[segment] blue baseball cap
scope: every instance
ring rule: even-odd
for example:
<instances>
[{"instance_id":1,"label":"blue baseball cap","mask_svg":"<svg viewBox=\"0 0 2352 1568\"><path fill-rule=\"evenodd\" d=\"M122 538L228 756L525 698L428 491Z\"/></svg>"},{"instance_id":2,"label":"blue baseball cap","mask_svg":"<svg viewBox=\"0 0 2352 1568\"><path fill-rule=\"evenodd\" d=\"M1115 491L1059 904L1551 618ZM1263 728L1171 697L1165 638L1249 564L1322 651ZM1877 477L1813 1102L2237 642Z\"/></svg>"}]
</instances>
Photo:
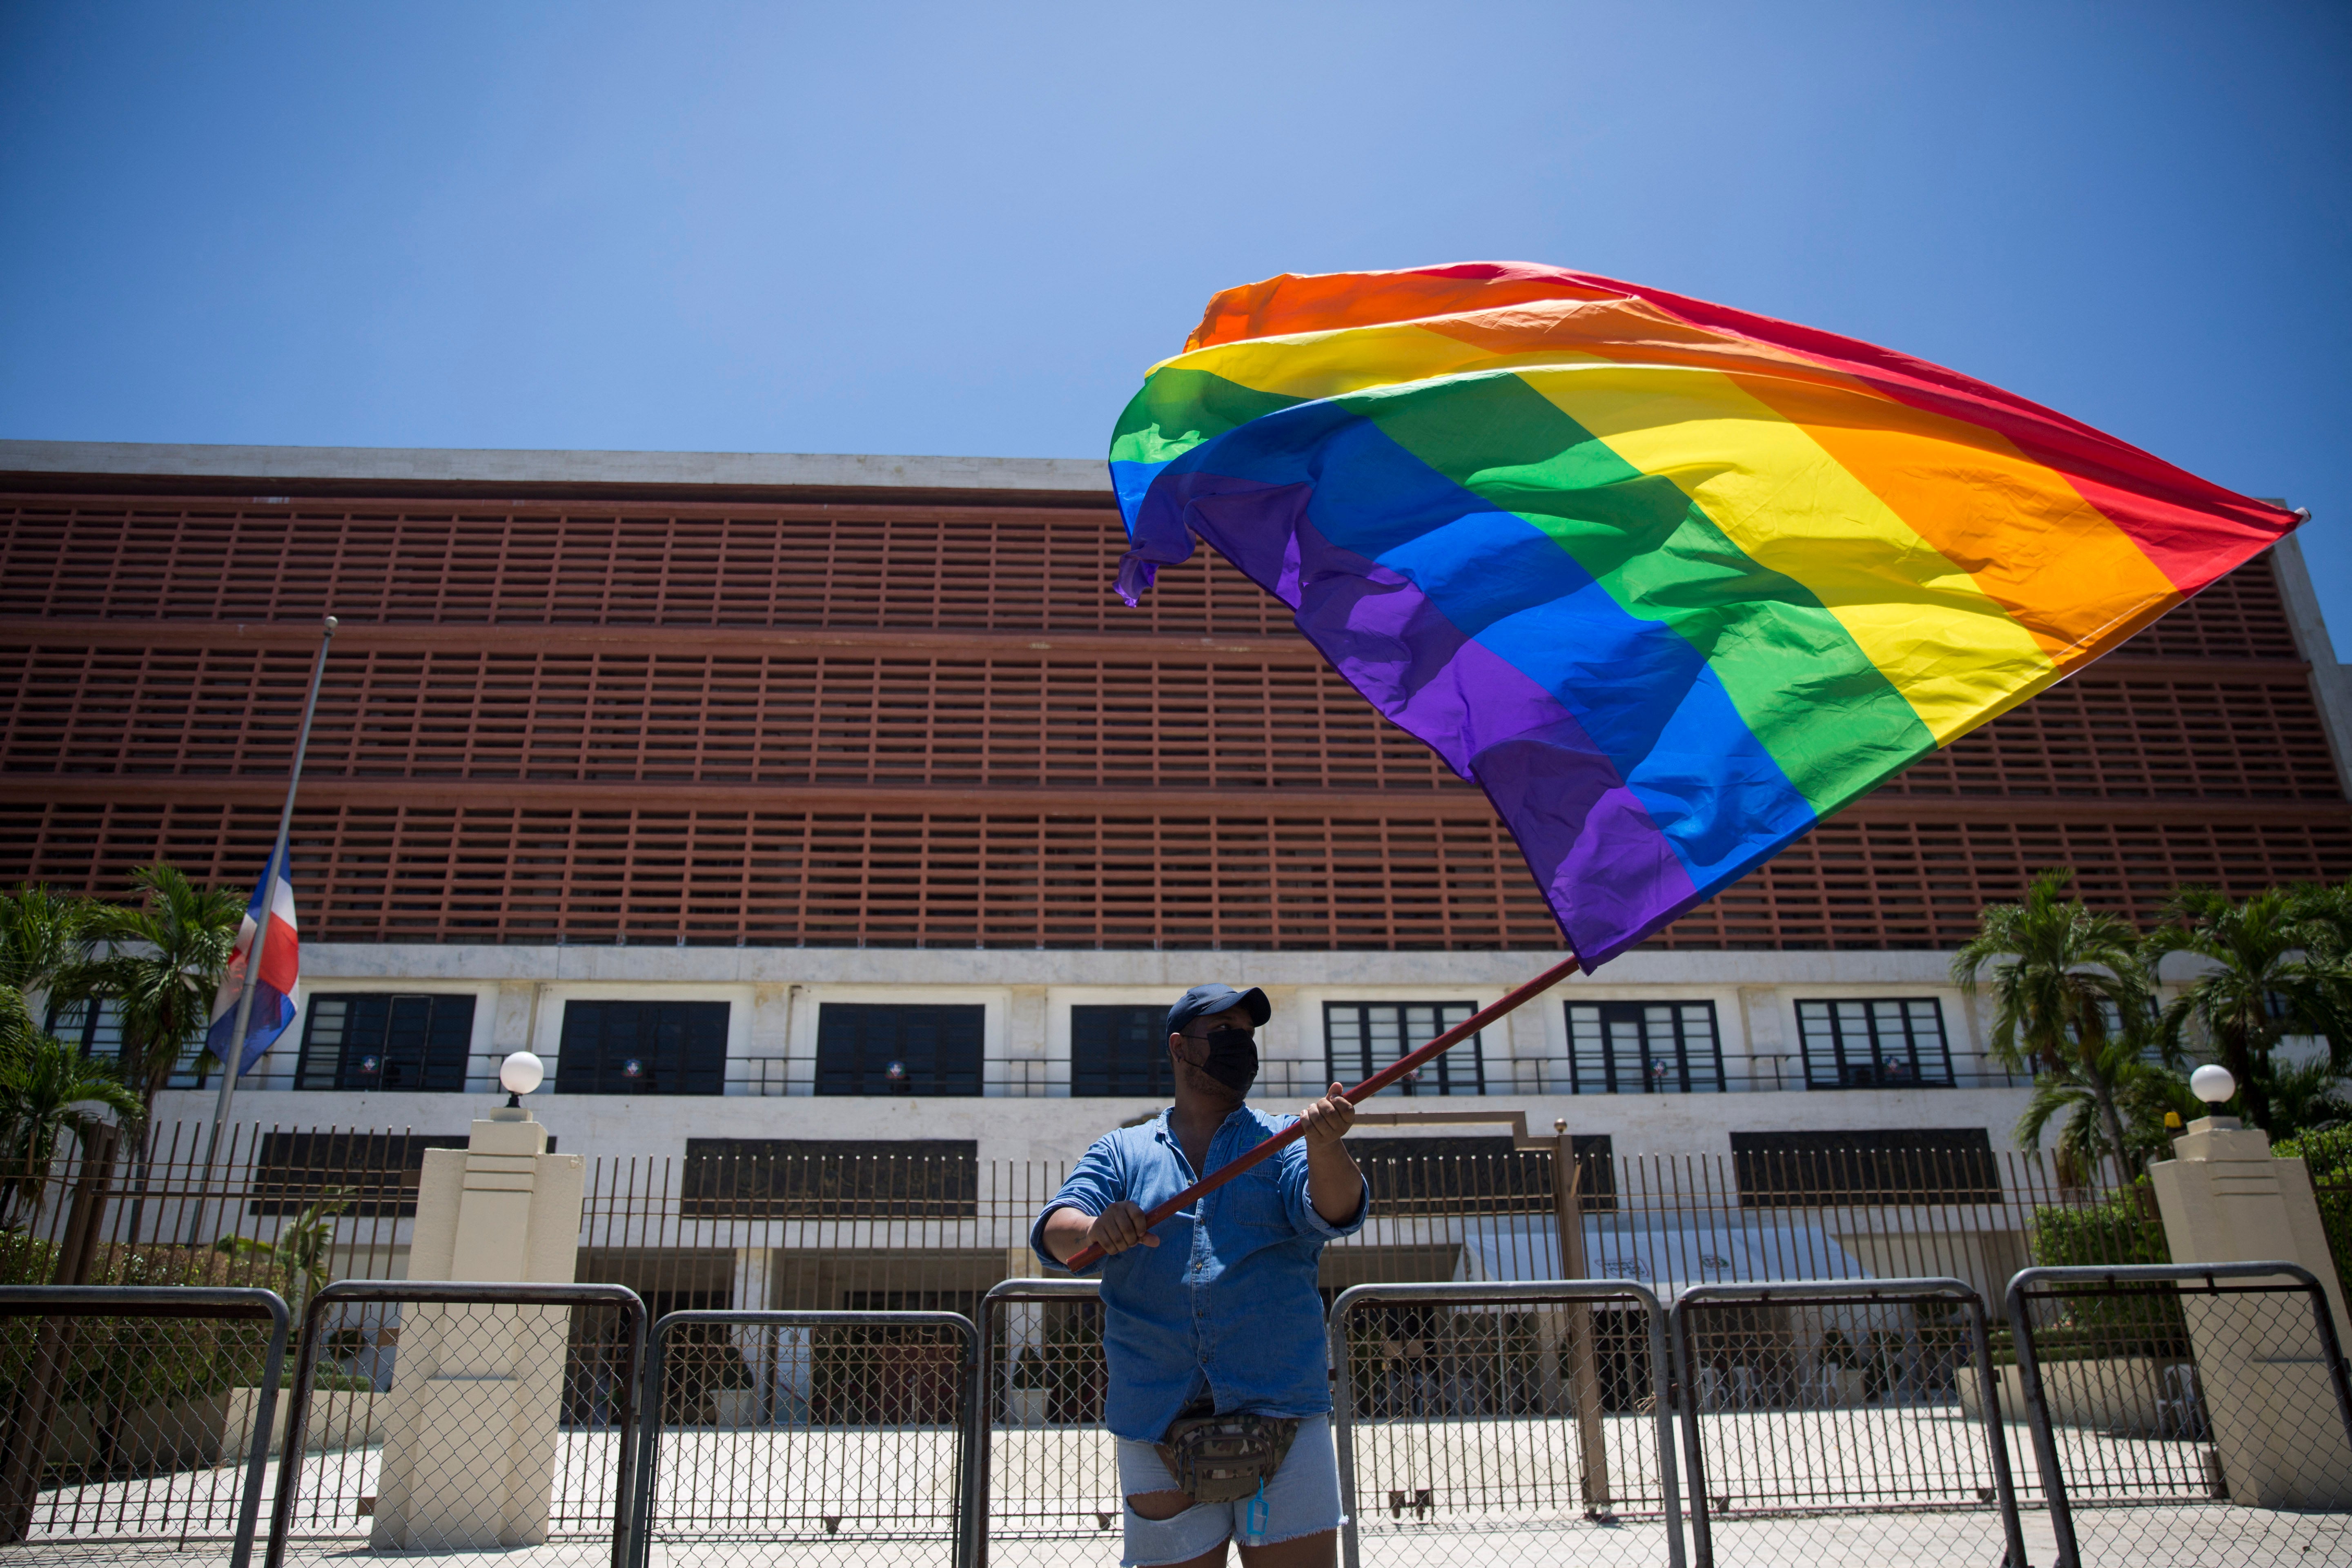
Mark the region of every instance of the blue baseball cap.
<instances>
[{"instance_id":1,"label":"blue baseball cap","mask_svg":"<svg viewBox=\"0 0 2352 1568\"><path fill-rule=\"evenodd\" d=\"M1166 1021L1169 1034L1183 1033L1187 1025L1200 1017L1240 1007L1245 1009L1254 1025L1264 1026L1271 1016L1271 1005L1262 989L1253 987L1244 993L1221 984L1213 983L1193 986L1170 1009Z\"/></svg>"}]
</instances>

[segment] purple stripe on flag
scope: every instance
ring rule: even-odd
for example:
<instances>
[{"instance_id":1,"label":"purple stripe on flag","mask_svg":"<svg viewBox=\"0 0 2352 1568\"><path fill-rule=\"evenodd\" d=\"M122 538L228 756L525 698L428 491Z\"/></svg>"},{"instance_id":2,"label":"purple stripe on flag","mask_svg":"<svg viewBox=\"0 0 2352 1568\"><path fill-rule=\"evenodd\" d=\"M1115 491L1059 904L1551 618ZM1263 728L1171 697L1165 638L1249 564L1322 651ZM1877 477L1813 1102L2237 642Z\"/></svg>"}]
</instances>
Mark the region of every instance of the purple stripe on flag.
<instances>
[{"instance_id":1,"label":"purple stripe on flag","mask_svg":"<svg viewBox=\"0 0 2352 1568\"><path fill-rule=\"evenodd\" d=\"M1558 700L1505 659L1465 635L1407 578L1328 541L1306 516L1312 489L1192 472L1163 475L1146 507L1169 506L1182 523L1136 531L1138 542L1157 539L1150 558L1163 564L1190 553L1189 527L1296 611L1297 625L1342 675L1385 715L1432 747L1457 773L1479 783L1508 826L1571 946L1590 970L1700 899L1690 875L1610 759Z\"/></svg>"}]
</instances>

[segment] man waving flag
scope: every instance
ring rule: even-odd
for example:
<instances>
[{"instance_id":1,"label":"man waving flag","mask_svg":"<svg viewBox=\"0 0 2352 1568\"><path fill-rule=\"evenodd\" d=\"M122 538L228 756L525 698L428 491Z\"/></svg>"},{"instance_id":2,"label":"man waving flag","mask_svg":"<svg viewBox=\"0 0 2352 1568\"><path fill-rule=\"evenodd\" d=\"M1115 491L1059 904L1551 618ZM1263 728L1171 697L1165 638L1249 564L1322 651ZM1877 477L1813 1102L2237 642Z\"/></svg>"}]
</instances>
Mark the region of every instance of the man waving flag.
<instances>
[{"instance_id":1,"label":"man waving flag","mask_svg":"<svg viewBox=\"0 0 2352 1568\"><path fill-rule=\"evenodd\" d=\"M215 1058L226 1064L236 1032L240 996L257 946L260 951L254 996L236 1070L242 1077L267 1052L295 1016L293 994L299 977L299 942L292 889L286 877L282 847L272 855L270 865L253 894L214 1006L206 1044Z\"/></svg>"}]
</instances>

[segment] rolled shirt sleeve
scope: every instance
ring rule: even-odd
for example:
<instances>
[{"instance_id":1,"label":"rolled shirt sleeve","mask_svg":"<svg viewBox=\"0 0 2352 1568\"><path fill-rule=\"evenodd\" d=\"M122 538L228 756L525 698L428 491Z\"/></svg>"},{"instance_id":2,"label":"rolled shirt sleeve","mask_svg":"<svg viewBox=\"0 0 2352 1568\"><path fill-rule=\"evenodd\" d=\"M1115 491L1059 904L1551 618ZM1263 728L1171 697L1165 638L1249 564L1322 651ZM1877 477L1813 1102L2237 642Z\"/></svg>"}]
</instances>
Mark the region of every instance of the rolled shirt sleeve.
<instances>
[{"instance_id":1,"label":"rolled shirt sleeve","mask_svg":"<svg viewBox=\"0 0 2352 1568\"><path fill-rule=\"evenodd\" d=\"M1361 1230L1369 1215L1369 1182L1360 1173L1360 1194L1354 1213L1348 1221L1336 1226L1323 1218L1311 1201L1309 1167L1304 1139L1286 1146L1281 1152L1283 1165L1279 1181L1286 1207L1298 1232L1328 1240L1347 1237Z\"/></svg>"},{"instance_id":2,"label":"rolled shirt sleeve","mask_svg":"<svg viewBox=\"0 0 2352 1568\"><path fill-rule=\"evenodd\" d=\"M1044 1226L1054 1212L1062 1207L1076 1208L1090 1216L1099 1216L1113 1204L1128 1196L1128 1184L1118 1147L1112 1138L1105 1137L1093 1143L1072 1170L1060 1189L1035 1217L1030 1234L1030 1247L1045 1268L1055 1273L1070 1273L1066 1266L1055 1259L1045 1245Z\"/></svg>"}]
</instances>

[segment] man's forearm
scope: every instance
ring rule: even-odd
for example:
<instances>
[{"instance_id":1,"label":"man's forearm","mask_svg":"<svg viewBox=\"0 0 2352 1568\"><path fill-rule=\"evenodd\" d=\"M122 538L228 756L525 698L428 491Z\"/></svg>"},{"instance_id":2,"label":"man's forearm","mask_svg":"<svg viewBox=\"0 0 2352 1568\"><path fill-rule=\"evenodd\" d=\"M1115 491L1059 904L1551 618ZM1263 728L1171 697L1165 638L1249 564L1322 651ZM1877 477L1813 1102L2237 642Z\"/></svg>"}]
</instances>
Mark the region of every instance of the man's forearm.
<instances>
[{"instance_id":1,"label":"man's forearm","mask_svg":"<svg viewBox=\"0 0 2352 1568\"><path fill-rule=\"evenodd\" d=\"M1317 1213L1327 1224L1339 1226L1354 1218L1363 1196L1363 1183L1359 1168L1342 1142L1336 1140L1327 1144L1308 1146L1309 1199Z\"/></svg>"},{"instance_id":2,"label":"man's forearm","mask_svg":"<svg viewBox=\"0 0 2352 1568\"><path fill-rule=\"evenodd\" d=\"M1055 1260L1065 1264L1086 1246L1094 1217L1074 1206L1066 1205L1055 1209L1047 1216L1042 1234L1045 1248Z\"/></svg>"}]
</instances>

